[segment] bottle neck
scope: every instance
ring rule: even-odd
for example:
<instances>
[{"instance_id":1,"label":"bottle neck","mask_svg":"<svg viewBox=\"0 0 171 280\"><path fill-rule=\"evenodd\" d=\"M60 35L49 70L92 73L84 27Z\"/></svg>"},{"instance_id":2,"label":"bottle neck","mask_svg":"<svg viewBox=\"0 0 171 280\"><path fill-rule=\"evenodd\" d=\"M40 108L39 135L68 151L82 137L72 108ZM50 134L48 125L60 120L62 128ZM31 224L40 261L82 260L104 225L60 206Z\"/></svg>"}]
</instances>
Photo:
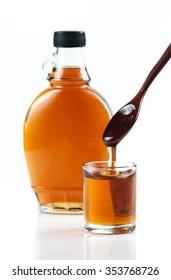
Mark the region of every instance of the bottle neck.
<instances>
[{"instance_id":1,"label":"bottle neck","mask_svg":"<svg viewBox=\"0 0 171 280\"><path fill-rule=\"evenodd\" d=\"M54 60L53 67L52 71L49 76L49 79L52 83L60 81L60 82L75 81L83 81L87 83L90 81L90 78L87 70L85 66L83 57L82 52L82 48L80 47L76 47L74 48L57 48L57 49L54 55Z\"/></svg>"}]
</instances>

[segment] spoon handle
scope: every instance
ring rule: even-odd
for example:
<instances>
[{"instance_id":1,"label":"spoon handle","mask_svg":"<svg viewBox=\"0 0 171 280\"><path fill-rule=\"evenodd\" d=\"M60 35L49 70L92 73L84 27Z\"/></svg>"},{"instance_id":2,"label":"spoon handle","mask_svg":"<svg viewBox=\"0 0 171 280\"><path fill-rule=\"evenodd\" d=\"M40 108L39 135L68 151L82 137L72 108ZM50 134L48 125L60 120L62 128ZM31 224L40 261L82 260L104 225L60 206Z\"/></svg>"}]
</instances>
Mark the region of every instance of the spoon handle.
<instances>
[{"instance_id":1,"label":"spoon handle","mask_svg":"<svg viewBox=\"0 0 171 280\"><path fill-rule=\"evenodd\" d=\"M156 64L152 69L148 76L147 77L140 90L139 93L143 96L146 92L148 88L151 84L155 78L159 73L171 57L171 42L159 60Z\"/></svg>"}]
</instances>

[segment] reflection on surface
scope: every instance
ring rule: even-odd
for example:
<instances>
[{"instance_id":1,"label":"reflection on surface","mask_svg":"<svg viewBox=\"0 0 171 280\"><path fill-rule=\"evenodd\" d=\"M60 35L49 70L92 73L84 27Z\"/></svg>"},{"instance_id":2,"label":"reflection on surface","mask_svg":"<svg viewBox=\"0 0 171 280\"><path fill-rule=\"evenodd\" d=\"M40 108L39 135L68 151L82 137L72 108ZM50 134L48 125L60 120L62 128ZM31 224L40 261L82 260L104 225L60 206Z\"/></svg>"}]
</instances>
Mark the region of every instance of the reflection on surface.
<instances>
[{"instance_id":1,"label":"reflection on surface","mask_svg":"<svg viewBox=\"0 0 171 280\"><path fill-rule=\"evenodd\" d=\"M111 235L102 235L92 234L86 233L83 229L83 215L61 215L45 214L41 213L37 215L37 220L35 226L35 232L33 238L33 259L40 260L103 260L112 260L136 260L136 233L134 232L129 234Z\"/></svg>"},{"instance_id":2,"label":"reflection on surface","mask_svg":"<svg viewBox=\"0 0 171 280\"><path fill-rule=\"evenodd\" d=\"M84 259L91 260L105 259L122 260L135 260L136 258L136 236L135 231L134 233L118 235L99 235L85 234L84 241Z\"/></svg>"},{"instance_id":3,"label":"reflection on surface","mask_svg":"<svg viewBox=\"0 0 171 280\"><path fill-rule=\"evenodd\" d=\"M52 260L57 259L63 260L67 259L72 260L79 259L83 259L84 254L83 249L84 251L84 236L82 228L82 222L79 216L60 215L44 214L41 213L38 217L37 224L34 241L34 259L45 260Z\"/></svg>"}]
</instances>

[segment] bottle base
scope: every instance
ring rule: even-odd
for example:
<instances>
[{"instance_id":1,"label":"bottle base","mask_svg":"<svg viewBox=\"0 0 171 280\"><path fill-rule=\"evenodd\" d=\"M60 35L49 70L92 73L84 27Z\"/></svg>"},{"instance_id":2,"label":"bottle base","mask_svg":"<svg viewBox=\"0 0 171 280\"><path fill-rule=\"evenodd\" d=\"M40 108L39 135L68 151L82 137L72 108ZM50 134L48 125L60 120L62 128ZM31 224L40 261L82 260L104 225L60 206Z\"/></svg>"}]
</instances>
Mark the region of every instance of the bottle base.
<instances>
[{"instance_id":1,"label":"bottle base","mask_svg":"<svg viewBox=\"0 0 171 280\"><path fill-rule=\"evenodd\" d=\"M69 214L76 215L83 214L83 205L80 203L72 203L58 202L56 203L51 203L43 204L39 205L40 211L45 213L54 214Z\"/></svg>"},{"instance_id":2,"label":"bottle base","mask_svg":"<svg viewBox=\"0 0 171 280\"><path fill-rule=\"evenodd\" d=\"M121 225L101 225L93 224L86 222L84 226L85 230L91 233L100 234L112 235L113 234L122 234L129 233L135 230L136 226L136 224L134 223L125 224Z\"/></svg>"},{"instance_id":3,"label":"bottle base","mask_svg":"<svg viewBox=\"0 0 171 280\"><path fill-rule=\"evenodd\" d=\"M69 190L67 190L67 191L54 188L47 188L31 186L36 196L39 206L40 211L45 213L54 214L73 214L77 215L79 214L83 214L82 191L78 190L74 192ZM77 195L77 197L76 198L73 196Z\"/></svg>"}]
</instances>

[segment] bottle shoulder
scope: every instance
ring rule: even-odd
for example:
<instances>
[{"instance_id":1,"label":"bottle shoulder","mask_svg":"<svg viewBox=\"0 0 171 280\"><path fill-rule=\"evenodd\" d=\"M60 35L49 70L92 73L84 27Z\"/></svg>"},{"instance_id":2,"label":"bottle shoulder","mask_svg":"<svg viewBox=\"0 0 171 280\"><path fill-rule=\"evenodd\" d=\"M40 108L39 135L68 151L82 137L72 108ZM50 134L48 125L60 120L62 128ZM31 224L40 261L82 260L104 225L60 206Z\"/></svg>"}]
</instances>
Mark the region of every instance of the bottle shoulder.
<instances>
[{"instance_id":1,"label":"bottle shoulder","mask_svg":"<svg viewBox=\"0 0 171 280\"><path fill-rule=\"evenodd\" d=\"M64 85L51 85L38 94L36 98L33 101L33 103L38 101L40 99L43 101L47 101L51 99L56 99L56 101L60 99L74 99L72 100L80 99L84 100L85 99L96 99L97 101L106 103L108 107L110 107L109 106L105 98L100 92L89 85L89 83L86 84L82 85L76 85L76 84L68 86Z\"/></svg>"},{"instance_id":2,"label":"bottle shoulder","mask_svg":"<svg viewBox=\"0 0 171 280\"><path fill-rule=\"evenodd\" d=\"M68 115L72 116L81 115L81 110L85 114L95 114L93 113L99 114L104 112L106 114L111 118L112 112L109 106L103 96L95 89L88 85L84 85L80 86L69 86L71 87L63 86L51 86L42 91L34 100L31 104L29 110L29 115L34 114L35 116L46 113L46 115L52 112L56 115L59 111L66 116Z\"/></svg>"}]
</instances>

